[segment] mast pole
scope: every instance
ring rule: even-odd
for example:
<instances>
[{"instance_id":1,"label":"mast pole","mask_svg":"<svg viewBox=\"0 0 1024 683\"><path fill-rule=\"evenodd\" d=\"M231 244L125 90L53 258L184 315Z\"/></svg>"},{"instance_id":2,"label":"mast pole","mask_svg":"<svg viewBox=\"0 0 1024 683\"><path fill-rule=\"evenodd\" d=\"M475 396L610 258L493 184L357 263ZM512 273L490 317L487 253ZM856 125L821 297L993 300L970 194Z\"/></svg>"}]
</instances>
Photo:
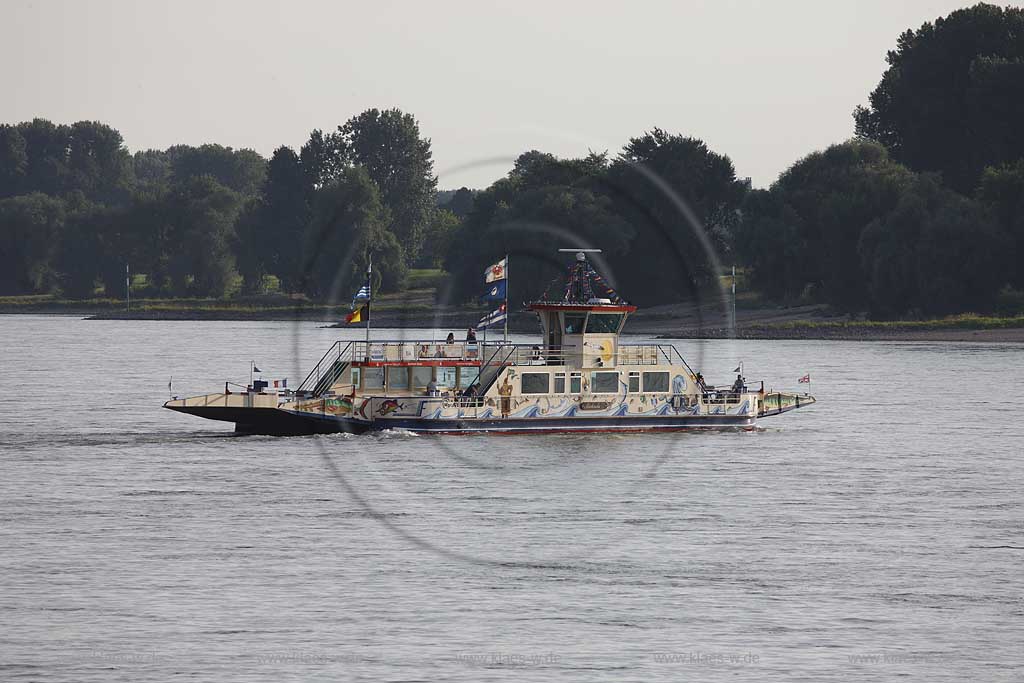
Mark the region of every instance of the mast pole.
<instances>
[{"instance_id":1,"label":"mast pole","mask_svg":"<svg viewBox=\"0 0 1024 683\"><path fill-rule=\"evenodd\" d=\"M505 308L504 333L504 343L508 344L508 307L509 287L510 285L508 271L509 273L509 257L506 253L505 260L505 281L506 281L504 306Z\"/></svg>"},{"instance_id":2,"label":"mast pole","mask_svg":"<svg viewBox=\"0 0 1024 683\"><path fill-rule=\"evenodd\" d=\"M130 276L129 265L130 264L126 263L126 311L130 313Z\"/></svg>"},{"instance_id":3,"label":"mast pole","mask_svg":"<svg viewBox=\"0 0 1024 683\"><path fill-rule=\"evenodd\" d=\"M367 278L368 297L366 305L366 354L369 358L370 330L370 313L372 298L372 252L368 255Z\"/></svg>"},{"instance_id":4,"label":"mast pole","mask_svg":"<svg viewBox=\"0 0 1024 683\"><path fill-rule=\"evenodd\" d=\"M735 336L735 332L737 323L736 314L736 268L734 264L732 267L732 280L731 284L732 294L732 331Z\"/></svg>"}]
</instances>

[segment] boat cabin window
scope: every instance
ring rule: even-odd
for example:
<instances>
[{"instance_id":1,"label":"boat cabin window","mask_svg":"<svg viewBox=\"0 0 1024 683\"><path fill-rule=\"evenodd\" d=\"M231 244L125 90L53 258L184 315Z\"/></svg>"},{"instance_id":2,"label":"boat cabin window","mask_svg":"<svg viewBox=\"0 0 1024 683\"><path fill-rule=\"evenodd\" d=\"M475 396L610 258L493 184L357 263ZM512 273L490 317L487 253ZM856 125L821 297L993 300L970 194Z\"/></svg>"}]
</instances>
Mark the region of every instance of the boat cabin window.
<instances>
[{"instance_id":1,"label":"boat cabin window","mask_svg":"<svg viewBox=\"0 0 1024 683\"><path fill-rule=\"evenodd\" d=\"M400 390L409 389L409 371L407 367L389 367L387 370L387 385L389 390L393 389Z\"/></svg>"},{"instance_id":2,"label":"boat cabin window","mask_svg":"<svg viewBox=\"0 0 1024 683\"><path fill-rule=\"evenodd\" d=\"M643 372L643 392L669 392L669 372Z\"/></svg>"},{"instance_id":3,"label":"boat cabin window","mask_svg":"<svg viewBox=\"0 0 1024 683\"><path fill-rule=\"evenodd\" d=\"M582 376L580 372L572 372L570 376L570 393L577 394L581 393L581 384Z\"/></svg>"},{"instance_id":4,"label":"boat cabin window","mask_svg":"<svg viewBox=\"0 0 1024 683\"><path fill-rule=\"evenodd\" d=\"M457 368L453 367L437 367L437 384L439 388L444 389L444 388L451 389L456 386L456 374Z\"/></svg>"},{"instance_id":5,"label":"boat cabin window","mask_svg":"<svg viewBox=\"0 0 1024 683\"><path fill-rule=\"evenodd\" d=\"M609 372L591 372L591 393L617 393L619 388L619 376L618 372Z\"/></svg>"},{"instance_id":6,"label":"boat cabin window","mask_svg":"<svg viewBox=\"0 0 1024 683\"><path fill-rule=\"evenodd\" d=\"M549 386L550 376L547 372L543 373L523 372L521 378L521 393L526 394L545 394L549 393Z\"/></svg>"},{"instance_id":7,"label":"boat cabin window","mask_svg":"<svg viewBox=\"0 0 1024 683\"><path fill-rule=\"evenodd\" d=\"M357 388L360 384L361 372L361 368L354 365L351 369L351 383Z\"/></svg>"},{"instance_id":8,"label":"boat cabin window","mask_svg":"<svg viewBox=\"0 0 1024 683\"><path fill-rule=\"evenodd\" d=\"M414 366L411 368L412 380L412 386L417 389L425 389L431 381L433 376L433 368L429 366Z\"/></svg>"},{"instance_id":9,"label":"boat cabin window","mask_svg":"<svg viewBox=\"0 0 1024 683\"><path fill-rule=\"evenodd\" d=\"M584 330L584 324L586 317L586 313L565 313L565 334L582 334Z\"/></svg>"},{"instance_id":10,"label":"boat cabin window","mask_svg":"<svg viewBox=\"0 0 1024 683\"><path fill-rule=\"evenodd\" d=\"M475 382L479 374L479 368L475 367L459 367L458 389L462 390L466 389Z\"/></svg>"},{"instance_id":11,"label":"boat cabin window","mask_svg":"<svg viewBox=\"0 0 1024 683\"><path fill-rule=\"evenodd\" d=\"M381 389L384 385L384 367L362 367L362 373L363 389Z\"/></svg>"},{"instance_id":12,"label":"boat cabin window","mask_svg":"<svg viewBox=\"0 0 1024 683\"><path fill-rule=\"evenodd\" d=\"M623 314L597 313L591 312L586 327L586 333L617 333Z\"/></svg>"},{"instance_id":13,"label":"boat cabin window","mask_svg":"<svg viewBox=\"0 0 1024 683\"><path fill-rule=\"evenodd\" d=\"M628 391L631 393L640 393L640 372L629 372L628 383Z\"/></svg>"},{"instance_id":14,"label":"boat cabin window","mask_svg":"<svg viewBox=\"0 0 1024 683\"><path fill-rule=\"evenodd\" d=\"M565 394L565 372L556 372L554 378L554 388L553 393L558 394Z\"/></svg>"}]
</instances>

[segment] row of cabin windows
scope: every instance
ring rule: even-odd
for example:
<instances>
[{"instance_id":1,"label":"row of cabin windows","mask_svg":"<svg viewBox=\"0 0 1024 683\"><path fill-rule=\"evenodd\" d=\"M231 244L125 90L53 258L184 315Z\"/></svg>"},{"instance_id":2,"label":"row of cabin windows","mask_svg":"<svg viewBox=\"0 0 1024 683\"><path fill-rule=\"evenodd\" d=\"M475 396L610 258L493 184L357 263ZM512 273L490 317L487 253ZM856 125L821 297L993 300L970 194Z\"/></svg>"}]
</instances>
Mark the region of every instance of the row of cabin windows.
<instances>
[{"instance_id":1,"label":"row of cabin windows","mask_svg":"<svg viewBox=\"0 0 1024 683\"><path fill-rule=\"evenodd\" d=\"M365 390L387 389L392 390L425 390L434 378L439 390L454 389L464 390L476 381L480 369L476 367L394 366L396 367L351 367L351 381L354 386L360 386Z\"/></svg>"},{"instance_id":2,"label":"row of cabin windows","mask_svg":"<svg viewBox=\"0 0 1024 683\"><path fill-rule=\"evenodd\" d=\"M554 372L553 390L550 384L551 374L544 372L523 372L521 378L521 393L526 394L566 394L566 372ZM669 389L669 372L628 372L628 387L629 393L641 393L641 380L644 393L667 393ZM620 373L612 371L596 371L590 373L590 393L617 393L619 388ZM574 394L582 393L582 372L572 372L569 376L569 393Z\"/></svg>"}]
</instances>

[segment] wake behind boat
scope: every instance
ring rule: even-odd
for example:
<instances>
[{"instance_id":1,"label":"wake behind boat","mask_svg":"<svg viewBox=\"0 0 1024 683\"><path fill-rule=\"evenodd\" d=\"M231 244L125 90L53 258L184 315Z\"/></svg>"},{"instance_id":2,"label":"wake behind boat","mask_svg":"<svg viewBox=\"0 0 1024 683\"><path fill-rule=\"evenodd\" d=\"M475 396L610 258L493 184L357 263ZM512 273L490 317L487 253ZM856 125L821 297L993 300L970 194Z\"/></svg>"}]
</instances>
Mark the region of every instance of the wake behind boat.
<instances>
[{"instance_id":1,"label":"wake behind boat","mask_svg":"<svg viewBox=\"0 0 1024 683\"><path fill-rule=\"evenodd\" d=\"M625 344L619 337L629 315L638 310L607 287L582 252L578 252L558 300L543 298L527 306L538 315L543 333L535 344L496 342L414 340L372 341L369 337L369 278L357 297L365 302L367 341L335 342L296 390L273 390L260 380L240 392L228 391L166 401L165 408L206 418L232 422L240 433L288 435L403 429L419 433L464 434L468 433L623 432L637 431L754 428L757 419L812 405L816 400L808 394L749 388L741 375L727 390L707 385L671 344ZM506 320L507 292L507 257L486 272L492 293L503 295L506 304L480 322L484 328Z\"/></svg>"}]
</instances>

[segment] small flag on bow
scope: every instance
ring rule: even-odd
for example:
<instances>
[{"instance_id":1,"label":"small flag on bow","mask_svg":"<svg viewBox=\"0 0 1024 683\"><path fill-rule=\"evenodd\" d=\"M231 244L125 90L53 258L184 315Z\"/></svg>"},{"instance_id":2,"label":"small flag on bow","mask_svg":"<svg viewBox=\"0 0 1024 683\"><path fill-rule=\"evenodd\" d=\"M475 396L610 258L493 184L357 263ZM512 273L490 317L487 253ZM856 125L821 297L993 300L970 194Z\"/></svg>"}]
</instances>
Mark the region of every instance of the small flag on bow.
<instances>
[{"instance_id":1,"label":"small flag on bow","mask_svg":"<svg viewBox=\"0 0 1024 683\"><path fill-rule=\"evenodd\" d=\"M810 383L811 379L811 378L809 373L798 379L799 384L800 383Z\"/></svg>"}]
</instances>

